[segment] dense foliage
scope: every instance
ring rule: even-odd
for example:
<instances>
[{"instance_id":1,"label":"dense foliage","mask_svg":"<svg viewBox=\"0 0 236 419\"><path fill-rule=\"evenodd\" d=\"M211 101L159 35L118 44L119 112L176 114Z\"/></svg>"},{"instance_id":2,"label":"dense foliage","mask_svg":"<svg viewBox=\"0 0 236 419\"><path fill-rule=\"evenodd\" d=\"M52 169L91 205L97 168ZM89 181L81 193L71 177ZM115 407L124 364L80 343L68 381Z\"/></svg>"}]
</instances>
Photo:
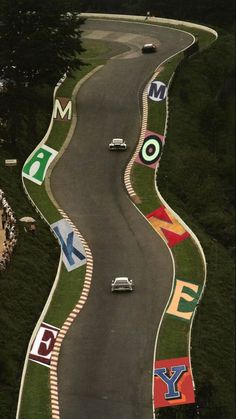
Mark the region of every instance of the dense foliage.
<instances>
[{"instance_id":1,"label":"dense foliage","mask_svg":"<svg viewBox=\"0 0 236 419\"><path fill-rule=\"evenodd\" d=\"M234 226L235 206L234 182L235 178L235 149L234 138L235 126L234 111L235 91L234 86L235 82L234 73L234 42L231 35L222 34L216 42L209 49L182 63L183 69L176 72L170 96L170 105L171 111L169 125L169 135L173 135L174 141L166 147L171 147L175 159L170 162L167 155L162 163L161 170L171 165L177 176L170 181L169 188L173 193L178 190L178 197L184 207L213 238L218 240L227 248L232 250L235 234ZM188 144L182 146L185 133L188 137ZM181 125L175 122L181 120Z\"/></svg>"},{"instance_id":2,"label":"dense foliage","mask_svg":"<svg viewBox=\"0 0 236 419\"><path fill-rule=\"evenodd\" d=\"M83 50L81 42L81 35L80 26L84 21L75 13L68 12L68 1L62 0L58 2L26 0L2 0L0 4L0 87L0 133L0 137L15 145L23 135L24 120L27 126L31 125L30 116L33 105L35 109L35 87L41 87L45 84L54 85L66 72L69 76L72 71L81 67L82 63L79 55ZM33 135L35 130L33 126Z\"/></svg>"},{"instance_id":3,"label":"dense foliage","mask_svg":"<svg viewBox=\"0 0 236 419\"><path fill-rule=\"evenodd\" d=\"M51 2L47 1L37 2L33 0L22 1L18 0L14 2L7 0L2 0L0 8L0 37L1 41L0 58L0 78L4 79L8 84L12 84L18 86L31 86L56 81L65 73L80 67L81 61L77 55L82 49L80 35L80 24L83 22L77 13L67 13L67 5L65 1L55 2Z\"/></svg>"},{"instance_id":4,"label":"dense foliage","mask_svg":"<svg viewBox=\"0 0 236 419\"><path fill-rule=\"evenodd\" d=\"M15 418L20 383L24 360L31 335L41 313L52 286L56 274L60 251L57 241L50 232L48 227L33 209L22 188L20 167L4 167L4 160L13 156L0 146L0 184L18 220L23 216L29 215L34 217L37 222L37 230L35 236L24 229L24 223L17 222L18 239L11 262L5 272L0 272L0 398L0 419ZM15 153L13 157L19 157Z\"/></svg>"},{"instance_id":5,"label":"dense foliage","mask_svg":"<svg viewBox=\"0 0 236 419\"><path fill-rule=\"evenodd\" d=\"M192 228L203 244L208 263L207 287L193 326L192 343L193 365L201 418L228 419L234 416L229 402L234 396L234 349L232 333L234 322L234 273L232 257L234 250L235 161L234 126L235 99L234 92L234 40L231 34L220 34L219 39L210 49L187 60L176 74L170 96L171 113L165 152L158 175L160 188L167 201ZM8 143L0 143L0 183L18 217L30 213L31 207L25 199L20 183L20 170L6 173L3 159L15 157L22 161L45 133L51 113L52 86L64 73L82 65L78 55L82 50L80 35L80 25L83 21L67 11L118 13L145 15L149 9L152 15L191 21L227 28L230 32L234 21L234 4L232 0L197 0L159 0L128 0L121 2L114 0L61 0L57 2L26 0L0 0L0 77L7 81L7 89L0 91L0 138ZM45 225L38 219L39 233L35 238L21 232L15 257L16 265L12 264L5 277L0 277L1 297L0 324L1 331L0 346L0 417L14 418L22 367L28 340L49 292L56 268L59 250ZM196 418L196 405L160 410L160 418ZM22 300L17 299L24 289ZM41 260L40 267L34 261ZM172 177L168 174L170 166Z\"/></svg>"},{"instance_id":6,"label":"dense foliage","mask_svg":"<svg viewBox=\"0 0 236 419\"><path fill-rule=\"evenodd\" d=\"M149 10L152 16L192 21L219 26L221 27L226 26L228 27L234 25L235 11L234 0L227 0L227 3L223 0L199 0L195 1L191 0L157 0L128 0L124 1L110 0L72 0L74 8L80 8L80 11L87 12L119 13L141 15L145 15Z\"/></svg>"},{"instance_id":7,"label":"dense foliage","mask_svg":"<svg viewBox=\"0 0 236 419\"><path fill-rule=\"evenodd\" d=\"M193 230L202 244L207 262L207 284L204 295L194 320L191 343L192 366L196 389L197 403L193 405L160 410L158 419L180 419L201 417L205 419L214 418L234 419L235 415L233 396L235 389L234 365L235 347L233 335L235 299L234 266L235 242L235 144L234 136L235 130L235 110L234 37L227 33L220 33L219 38L210 48L182 62L175 75L169 95L170 115L164 157L161 162L157 178L159 189L169 204ZM228 370L226 380L225 371Z\"/></svg>"}]
</instances>

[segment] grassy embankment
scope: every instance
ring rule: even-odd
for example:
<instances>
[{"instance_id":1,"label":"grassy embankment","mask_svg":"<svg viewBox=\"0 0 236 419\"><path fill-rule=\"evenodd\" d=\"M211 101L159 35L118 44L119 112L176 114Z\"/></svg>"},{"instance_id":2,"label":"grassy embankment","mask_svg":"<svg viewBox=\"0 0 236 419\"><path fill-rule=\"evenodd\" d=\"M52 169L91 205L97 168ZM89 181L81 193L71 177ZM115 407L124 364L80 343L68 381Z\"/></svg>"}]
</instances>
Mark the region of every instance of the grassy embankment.
<instances>
[{"instance_id":1,"label":"grassy embankment","mask_svg":"<svg viewBox=\"0 0 236 419\"><path fill-rule=\"evenodd\" d=\"M53 300L47 313L44 320L48 323L60 328L78 301L82 290L85 273L85 267L84 266L73 271L69 272L63 267L57 287L53 297ZM34 363L29 363L24 388L24 396L22 401L21 416L25 419L33 416L45 419L50 418L49 381L49 371ZM75 86L82 78L96 67L105 62L101 56L115 54L114 47L111 51L109 44L104 44L97 42L86 42L91 63L89 66L84 67L79 71L74 74L74 79L71 78L65 81L58 90L56 96L72 97L72 92ZM48 197L44 188L38 186L31 182L26 181L26 185L27 189L37 206L49 222L53 223L61 218L57 211ZM61 123L55 120L51 132L46 144L59 152L65 140L71 124ZM38 390L39 385L43 383L40 393ZM85 53L84 59L87 58Z\"/></svg>"},{"instance_id":2,"label":"grassy embankment","mask_svg":"<svg viewBox=\"0 0 236 419\"><path fill-rule=\"evenodd\" d=\"M197 236L203 247L207 262L207 283L205 292L193 323L191 346L191 357L200 417L232 419L235 417L234 395L235 384L234 371L234 358L235 352L233 332L234 328L234 308L235 296L233 256L234 252L234 166L235 162L234 127L234 95L232 87L234 83L234 58L233 53L234 39L230 34L220 33L219 39L207 50L201 52L185 62L175 76L170 93L170 116L164 153L157 176L158 188L169 205L174 209ZM170 338L166 333L170 319L165 318L160 335L161 339L157 353L162 357L167 354L174 356L169 347L176 348L177 354L184 355L183 348L179 345L183 337L181 329L179 334L177 330L169 324ZM171 409L160 409L158 418L190 418L196 415L195 405L178 407ZM185 276L196 258L187 251L185 265L187 270L181 274ZM153 120L149 121L151 129L158 132L163 128L154 123L158 115L154 113ZM177 253L182 249L176 245L174 253L178 273L179 265L177 260L183 261L182 256ZM146 179L146 185L151 184L150 180ZM145 206L145 214L150 210ZM150 189L149 196L154 193ZM147 169L147 176L151 176Z\"/></svg>"},{"instance_id":3,"label":"grassy embankment","mask_svg":"<svg viewBox=\"0 0 236 419\"><path fill-rule=\"evenodd\" d=\"M215 320L214 314L219 312L219 306L221 311L223 308L228 314L227 318L229 322L229 326L225 335L224 340L229 343L224 350L229 355L232 361L232 346L229 334L230 329L230 325L232 325L232 312L229 313L226 299L230 297L231 285L224 286L224 291L222 295L222 287L224 282L224 279L227 275L227 269L230 273L230 261L228 256L226 259L226 254L224 254L224 265L222 264L220 279L221 290L215 288L212 283L207 287L202 304L201 305L202 309L198 312L194 326L196 325L197 329L195 334L193 329L193 360L194 374L197 387L198 385L197 381L199 378L199 383L205 384L204 377L206 370L205 363L203 366L203 359L206 360L207 370L211 372L211 377L218 377L218 373L213 368L213 364L217 359L220 367L219 358L222 348L217 349L217 345L207 351L207 343L202 347L202 338L206 343L209 339L214 341L215 327L212 327L212 321L211 316ZM204 243L209 243L209 255L207 254L208 261L212 261L213 258L212 266L214 266L213 272L218 274L218 266L219 258L223 256L223 248L219 252L218 243L212 245L211 239L203 232L203 228L198 226L197 219L189 215L193 212L188 212L188 208L183 209L183 202L178 196L179 189L173 188L172 181L178 182L175 174L175 170L172 169L173 165L173 156L176 157L177 149L173 155L171 155L171 150L168 149L170 141L167 141L165 147L165 151L158 174L158 185L167 201L171 206L190 226L204 244L205 253L208 246ZM42 222L38 220L39 225L37 239L41 239L43 244L48 239L50 243L49 248L51 249L55 248L54 263L48 263L49 267L54 270L52 275L51 271L48 275L48 279L49 283L45 289L41 290L42 286L36 286L37 292L36 291L37 298L33 297L29 297L31 305L31 313L33 316L33 322L27 314L27 309L24 317L25 321L28 325L28 334L24 323L21 332L26 330L26 334L24 334L24 347L22 344L22 340L17 342L23 350L21 350L22 356L20 360L18 348L10 354L7 350L4 358L7 358L9 367L14 376L10 375L13 380L9 379L5 386L5 391L4 395L8 395L9 385L12 386L12 382L19 383L20 373L24 355L31 332L34 325L42 308L51 286L55 274L58 254L59 250L57 244L49 234L47 238L41 235L41 234L45 228L48 235L48 230ZM32 261L35 253L37 255L28 273L33 285L40 284L42 283L42 275L39 275L37 281L37 275L33 273L33 278L30 277L30 273L34 272L34 267L37 266L37 261L42 259L44 252L40 255L39 252L41 247L38 242L37 252L34 251L31 255L31 246L35 245L35 240L26 233L23 238L23 231L22 234L19 238L19 242L12 267L14 266L18 257L20 262L24 254L26 261ZM19 174L15 173L15 169L11 170L12 176L12 180L8 177L2 185L8 196L13 208L17 208L17 215L25 215L25 211L28 210L32 214L33 211L26 200L24 200L22 191L19 181L17 191L11 192L10 187L15 176L19 178ZM40 418L47 418L48 414L45 410L42 412L42 407L46 404L41 404L43 400L33 398L29 402L34 404L38 413L40 412ZM2 411L9 414L9 407L17 396L17 384L12 390L14 390L8 398L9 403L7 408L7 403L1 405ZM190 137L185 130L185 135L181 137L181 147L179 147L178 152L184 150L186 154L189 152L191 157L191 148L187 147L188 140ZM17 298L15 303L10 299L13 306L18 305L20 300L19 296L22 291L18 284L18 288L15 293ZM153 179L148 180L145 175L140 185L145 185L145 190L147 185L153 185ZM13 330L15 330L15 321L10 322L9 336L13 334ZM166 174L171 166L171 180L168 172L168 191L166 188ZM168 133L168 138L175 138L171 131L171 123ZM209 290L208 304L205 303L205 312L204 309L204 301L207 295L207 290ZM35 366L35 370L31 375L36 374L39 379L40 377L38 373L36 364L30 364ZM150 125L149 129L159 132L159 127L155 127ZM35 304L31 303L33 302L39 303L39 308L33 313ZM173 113L170 118L173 122L173 126L177 127ZM20 241L24 242L22 251L23 255L19 253L20 249ZM40 305L38 293L40 291L43 295ZM14 268L17 275L20 269L20 264ZM0 177L6 178L6 168ZM25 246L27 240L29 243L29 250ZM45 382L45 377L42 377L42 387ZM49 319L46 321L53 322L57 320L48 318ZM217 392L223 387L217 385ZM186 111L183 110L182 118L186 115ZM22 197L25 205L20 204ZM46 278L46 271L44 268L44 273L43 277ZM166 159L169 162L164 169ZM223 327L217 332L223 333ZM196 341L196 350L194 347L194 338ZM229 382L228 389L232 391L232 389ZM38 393L32 389L32 395ZM14 417L14 408L12 408L12 417ZM24 270L28 263L23 263ZM49 257L47 254L46 257L47 262L49 261ZM214 264L214 257L217 256L217 259ZM24 304L22 307L28 307L28 304ZM14 198L17 196L18 191L18 201ZM219 347L219 341L217 338L216 341ZM179 184L184 188L183 182ZM2 342L8 342L4 338ZM22 310L21 312L19 317L22 317ZM217 254L215 255L215 249L217 250ZM214 381L214 385L216 385L217 381ZM223 395L220 400L224 400ZM207 279L210 282L211 277ZM198 355L201 350L201 356ZM150 205L153 209L153 204ZM145 207L145 212L148 212ZM19 378L16 380L16 375ZM149 193L152 195L153 191ZM9 271L7 275L10 273L10 268ZM22 207L22 213L20 210ZM148 176L150 175L150 170ZM163 185L162 190L161 185ZM155 209L156 202L154 206Z\"/></svg>"},{"instance_id":4,"label":"grassy embankment","mask_svg":"<svg viewBox=\"0 0 236 419\"><path fill-rule=\"evenodd\" d=\"M165 359L179 357L188 355L188 343L190 327L189 322L177 319L172 316L165 315L160 331L158 341L157 351L156 355L157 359ZM175 278L189 280L199 286L199 293L204 285L204 267L202 259L197 247L191 237L171 249L175 262L176 275ZM146 215L162 205L162 201L157 197L154 185L154 173L147 167L135 164L133 171L133 180L134 188L142 202L139 205L140 210ZM150 130L162 135L164 134L166 115L166 106L165 102L154 102L149 100L149 107L147 128ZM184 53L181 53L164 63L162 72L156 77L167 85L173 72L184 57ZM201 48L204 48L214 40L214 36L198 30L198 37ZM161 161L165 159L166 145L164 148L164 156ZM168 133L167 135L167 143L168 141Z\"/></svg>"},{"instance_id":5,"label":"grassy embankment","mask_svg":"<svg viewBox=\"0 0 236 419\"><path fill-rule=\"evenodd\" d=\"M0 321L1 332L0 345L1 358L0 393L0 418L15 418L18 394L22 370L27 347L34 328L45 304L56 275L60 253L60 249L47 224L43 222L26 197L21 184L21 169L25 159L43 137L47 129L52 109L52 89L46 87L36 92L38 103L43 103L42 108L37 108L36 138L29 139L26 132L17 147L6 146L1 148L0 163L0 171L1 187L5 192L8 201L15 212L17 220L25 215L32 215L37 220L37 234L33 236L24 230L24 225L18 222L18 241L12 261L7 270L0 276L0 290L1 294ZM25 419L35 417L50 418L48 382L48 369L34 363L29 363L27 371L21 416ZM69 276L65 268L62 269L59 283L55 292L53 302L44 320L56 326L60 327L79 298L84 278L85 267L81 267L76 273L72 271ZM68 79L61 87L56 95L66 95L70 97L75 84L94 68L103 63L114 51L109 43L104 44L94 41L86 41L85 46L88 50L83 54L84 61L90 63L75 74L75 78ZM61 218L49 199L43 187L40 187L26 180L26 185L32 198L49 223L53 222ZM69 126L62 123L59 129L55 123L47 144L59 150L65 139ZM6 158L18 158L18 166L10 168L3 166Z\"/></svg>"},{"instance_id":6,"label":"grassy embankment","mask_svg":"<svg viewBox=\"0 0 236 419\"><path fill-rule=\"evenodd\" d=\"M193 230L202 244L207 262L207 280L205 292L193 323L192 338L192 364L196 388L197 401L200 407L200 417L230 419L235 417L234 394L235 389L234 366L235 351L233 334L234 326L234 264L233 260L234 232L234 149L234 96L233 89L234 59L233 54L234 40L230 34L220 33L219 39L207 50L189 60L175 77L170 96L170 120L164 157L159 170L157 179L160 190L169 204Z\"/></svg>"}]
</instances>

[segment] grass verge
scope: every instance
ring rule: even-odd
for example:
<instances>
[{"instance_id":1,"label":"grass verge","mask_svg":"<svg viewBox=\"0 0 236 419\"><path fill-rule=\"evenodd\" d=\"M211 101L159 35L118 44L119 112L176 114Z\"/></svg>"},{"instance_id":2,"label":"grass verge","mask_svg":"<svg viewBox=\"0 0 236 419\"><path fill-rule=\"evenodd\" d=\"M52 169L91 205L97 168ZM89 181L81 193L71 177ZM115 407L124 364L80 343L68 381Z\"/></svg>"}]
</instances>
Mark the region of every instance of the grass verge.
<instances>
[{"instance_id":1,"label":"grass verge","mask_svg":"<svg viewBox=\"0 0 236 419\"><path fill-rule=\"evenodd\" d=\"M33 417L47 419L51 418L50 403L49 378L49 369L29 361L27 366L27 370L24 384L24 388L20 413L20 418L29 419ZM45 316L44 321L56 327L60 328L78 301L82 290L85 274L85 265L75 270L68 272L63 264L60 274L59 280L56 289L54 293L52 302ZM74 88L79 81L94 68L106 61L100 58L101 56L109 56L112 52L110 44L104 44L100 42L86 41L85 46L87 50L83 57L85 61L88 54L92 60L92 64L84 66L81 71L75 72L71 78L66 79L57 91L56 97L60 97L65 96L70 98ZM61 219L60 214L51 201L45 189L44 184L40 186L24 178L25 186L34 203L43 215L49 224L51 224ZM61 149L70 128L70 123L62 123L54 121L52 129L48 138L46 144L57 151Z\"/></svg>"},{"instance_id":2,"label":"grass verge","mask_svg":"<svg viewBox=\"0 0 236 419\"><path fill-rule=\"evenodd\" d=\"M12 263L4 277L0 275L0 289L3 303L0 310L0 326L1 330L0 345L1 388L0 393L0 417L14 419L22 366L27 346L33 327L37 320L50 290L56 271L59 252L58 244L49 232L48 228L40 219L24 196L20 181L20 171L15 167L6 172L3 159L17 157L9 151L1 150L0 161L0 174L1 184L18 219L24 215L33 215L37 220L37 236L33 237L25 233L21 225L18 243ZM192 228L204 245L204 249L209 263L208 269L209 273L208 285L193 325L192 339L193 343L193 365L196 384L203 392L207 393L207 383L210 383L209 388L210 392L214 391L215 397L207 397L208 416L202 414L204 418L233 418L233 406L221 411L220 404L224 405L230 394L234 394L232 384L234 380L224 380L226 369L232 376L232 347L232 326L235 317L228 310L228 306L231 302L232 285L229 279L234 277L234 271L228 254L219 242L211 240L204 231L183 207L183 201L177 197L178 190L168 186L164 176L158 174L158 184L164 190L167 201L175 210ZM36 418L49 419L47 377L48 369L36 364L30 363L26 379L27 392L22 405L22 418L29 419ZM147 168L143 169L135 165L133 173L135 187L143 197L140 209L146 214L159 205L160 201L154 195L153 171ZM193 265L189 260L192 250L182 249L189 264L184 264L186 271L182 272L182 264L177 262L178 275L188 276L195 274L191 270ZM179 327L179 341L184 345L179 355L185 354L185 338L189 333L184 329L185 323L181 322L183 328ZM170 335L174 324L165 324L160 333L167 332L170 336L170 348L174 345L175 335ZM201 31L199 39L201 49L209 45L209 34ZM46 201L46 197L42 197L45 202L50 223L58 216ZM55 318L54 310L45 317L49 323L63 322L63 318ZM164 346L160 351L160 357L172 356ZM171 408L171 418L191 418L184 414L177 416ZM63 301L65 290L58 290L58 302ZM96 61L96 54L88 51L88 58ZM158 132L163 129L163 124L152 127ZM165 148L164 163L171 151ZM47 119L43 116L40 122L45 128ZM217 405L217 411L210 411L210 402L212 406ZM60 96L69 95L68 91L60 91ZM176 177L176 169L172 166L172 176ZM176 262L184 256L175 254ZM110 53L106 48L103 52L105 56ZM55 147L59 146L64 139L60 139ZM43 132L38 137L39 141L43 136ZM37 195L37 187L32 193ZM96 53L97 45L92 48ZM167 317L164 322L169 323ZM161 417L168 417L163 413Z\"/></svg>"}]
</instances>

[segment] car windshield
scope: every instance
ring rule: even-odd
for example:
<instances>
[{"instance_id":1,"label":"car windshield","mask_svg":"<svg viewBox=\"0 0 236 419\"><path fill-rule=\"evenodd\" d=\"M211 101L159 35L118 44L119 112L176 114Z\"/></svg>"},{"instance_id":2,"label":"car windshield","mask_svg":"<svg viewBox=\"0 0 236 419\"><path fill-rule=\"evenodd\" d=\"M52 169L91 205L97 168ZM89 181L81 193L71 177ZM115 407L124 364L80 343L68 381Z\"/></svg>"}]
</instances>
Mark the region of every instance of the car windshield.
<instances>
[{"instance_id":1,"label":"car windshield","mask_svg":"<svg viewBox=\"0 0 236 419\"><path fill-rule=\"evenodd\" d=\"M121 285L128 285L129 284L128 280L118 280L114 282L116 283L114 284Z\"/></svg>"}]
</instances>

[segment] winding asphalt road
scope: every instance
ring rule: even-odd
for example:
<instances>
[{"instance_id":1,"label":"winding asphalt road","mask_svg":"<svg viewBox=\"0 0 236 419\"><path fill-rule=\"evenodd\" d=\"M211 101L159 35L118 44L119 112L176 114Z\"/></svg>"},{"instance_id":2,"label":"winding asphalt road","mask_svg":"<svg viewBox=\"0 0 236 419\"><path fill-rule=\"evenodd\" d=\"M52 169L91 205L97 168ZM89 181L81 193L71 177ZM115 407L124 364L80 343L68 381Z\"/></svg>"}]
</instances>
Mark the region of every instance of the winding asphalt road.
<instances>
[{"instance_id":1,"label":"winding asphalt road","mask_svg":"<svg viewBox=\"0 0 236 419\"><path fill-rule=\"evenodd\" d=\"M51 179L51 188L58 203L68 214L88 243L92 251L94 262L94 270L91 290L86 304L66 336L59 359L59 395L61 419L152 419L152 373L155 338L159 322L171 290L173 271L172 259L166 246L144 218L136 209L128 197L123 184L123 173L139 138L141 123L141 93L157 66L165 59L192 42L191 35L166 28L142 24L89 20L84 27L84 37L113 42L117 57L108 60L107 64L82 86L77 97L78 122L71 143L53 171ZM134 280L135 292L127 294L110 294L111 279L117 276L128 276ZM129 147L125 153L108 152L108 144L112 137L125 137ZM139 52L142 44L151 40L160 44L157 54L143 55Z\"/></svg>"}]
</instances>

